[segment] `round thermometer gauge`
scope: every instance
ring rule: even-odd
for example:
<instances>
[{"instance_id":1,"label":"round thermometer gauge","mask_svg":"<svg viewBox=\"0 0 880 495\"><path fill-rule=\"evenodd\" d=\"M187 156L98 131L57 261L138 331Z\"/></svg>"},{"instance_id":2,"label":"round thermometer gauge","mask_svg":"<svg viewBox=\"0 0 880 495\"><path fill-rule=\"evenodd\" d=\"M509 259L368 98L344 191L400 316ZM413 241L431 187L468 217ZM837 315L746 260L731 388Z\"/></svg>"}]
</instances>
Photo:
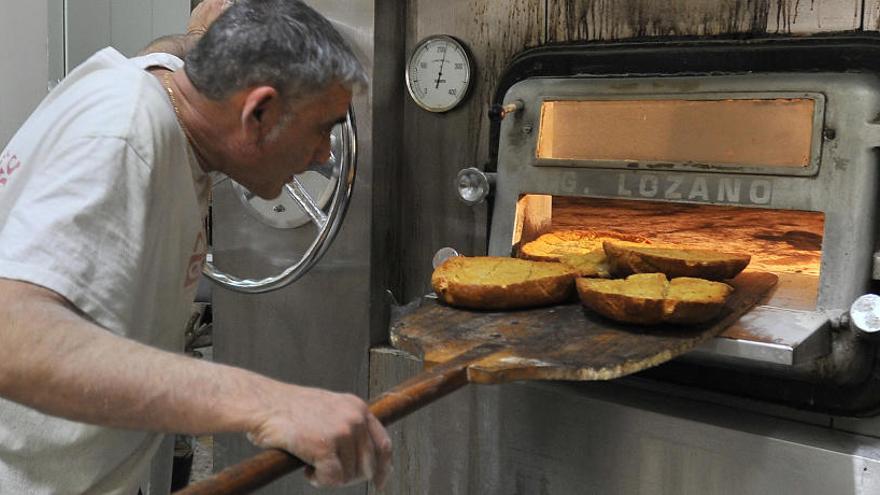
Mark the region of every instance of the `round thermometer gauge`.
<instances>
[{"instance_id":1,"label":"round thermometer gauge","mask_svg":"<svg viewBox=\"0 0 880 495\"><path fill-rule=\"evenodd\" d=\"M469 88L472 71L471 60L462 44L450 36L440 35L426 38L417 45L409 60L406 72L406 81L409 94L420 107L430 112L446 112L457 106L465 97Z\"/></svg>"}]
</instances>

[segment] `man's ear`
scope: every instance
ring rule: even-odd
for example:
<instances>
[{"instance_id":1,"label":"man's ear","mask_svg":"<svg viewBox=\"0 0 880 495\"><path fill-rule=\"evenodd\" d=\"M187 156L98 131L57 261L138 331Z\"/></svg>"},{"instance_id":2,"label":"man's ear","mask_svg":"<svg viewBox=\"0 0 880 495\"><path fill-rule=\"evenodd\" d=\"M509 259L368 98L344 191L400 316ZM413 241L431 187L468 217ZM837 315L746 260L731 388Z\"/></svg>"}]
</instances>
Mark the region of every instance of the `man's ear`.
<instances>
[{"instance_id":1,"label":"man's ear","mask_svg":"<svg viewBox=\"0 0 880 495\"><path fill-rule=\"evenodd\" d=\"M248 142L254 144L260 143L266 135L273 129L280 114L278 107L281 103L279 95L276 89L270 86L259 86L249 90L245 95L241 111L241 123Z\"/></svg>"}]
</instances>

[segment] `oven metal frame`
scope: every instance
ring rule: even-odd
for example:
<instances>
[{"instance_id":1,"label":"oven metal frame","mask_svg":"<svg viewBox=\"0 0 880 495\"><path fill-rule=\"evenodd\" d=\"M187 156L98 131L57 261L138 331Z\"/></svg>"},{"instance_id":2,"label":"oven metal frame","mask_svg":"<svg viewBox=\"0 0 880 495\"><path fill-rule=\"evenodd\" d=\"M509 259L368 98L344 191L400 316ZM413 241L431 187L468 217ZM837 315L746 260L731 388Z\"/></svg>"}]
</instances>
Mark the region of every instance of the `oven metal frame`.
<instances>
[{"instance_id":1,"label":"oven metal frame","mask_svg":"<svg viewBox=\"0 0 880 495\"><path fill-rule=\"evenodd\" d=\"M880 77L880 42L873 36L825 36L794 39L734 40L680 40L671 42L597 43L574 46L545 47L525 52L512 63L495 96L499 105L522 99L526 108L492 127L494 170L498 172L490 234L489 255L510 255L516 200L525 193L607 198L652 199L825 212L826 221L817 310L799 315L814 321L804 342L811 346L798 362L794 358L797 348L791 348L757 368L774 384L767 387L731 387L726 391L779 401L779 386L800 391L781 399L811 408L850 412L872 408L880 399L873 377L875 347L842 329L840 316L857 296L870 291L873 284L877 196L876 148L880 145ZM777 92L787 95L823 95L826 102L821 128L815 128L818 168L812 175L778 175L778 170L735 170L707 167L702 171L692 165L619 163L611 167L578 168L538 165L535 156L541 101L548 99L594 98L626 98L706 96L725 93L763 95ZM710 198L662 197L657 187L640 196L638 187L646 176L656 183L701 181L715 191L723 181L738 181L741 187L759 190L735 203ZM743 342L724 346L715 344L693 357L700 362L714 364L725 377L756 367L739 356L750 349ZM683 373L693 374L693 364L675 363L686 368ZM838 390L842 384L849 389L845 394ZM853 393L854 386L866 393ZM846 60L839 56L846 49Z\"/></svg>"},{"instance_id":2,"label":"oven metal frame","mask_svg":"<svg viewBox=\"0 0 880 495\"><path fill-rule=\"evenodd\" d=\"M872 163L871 148L880 145L880 125L870 123L880 112L880 77L867 74L819 74L797 73L675 77L581 78L538 78L526 80L511 87L503 102L525 101L525 108L513 118L505 119L501 127L504 145L500 149L489 255L508 255L510 250L516 204L521 194L533 194L655 200L825 212L826 217L825 246L873 246L874 232L873 215L852 215L853 210L869 211L877 206L878 173ZM636 170L626 162L619 162L613 167L574 168L570 166L536 166L536 134L542 101L581 98L645 99L656 95L658 91L666 98L690 99L689 95L749 94L767 95L763 88L780 88L783 94L823 94L835 105L824 116L824 127L813 132L830 135L831 129L854 129L854 135L835 131L835 139L813 144L820 164L818 171L810 175L781 176L778 169L764 169L768 175L731 173L728 168L692 165L639 163ZM847 251L830 251L823 253L817 310L846 309L853 300L867 291L873 271L873 249L860 258ZM738 184L743 194L718 200L725 183ZM690 197L682 191L692 190L697 182L711 194ZM840 197L840 190L850 193L847 197ZM645 188L646 182L659 185ZM524 134L523 128L534 130Z\"/></svg>"}]
</instances>

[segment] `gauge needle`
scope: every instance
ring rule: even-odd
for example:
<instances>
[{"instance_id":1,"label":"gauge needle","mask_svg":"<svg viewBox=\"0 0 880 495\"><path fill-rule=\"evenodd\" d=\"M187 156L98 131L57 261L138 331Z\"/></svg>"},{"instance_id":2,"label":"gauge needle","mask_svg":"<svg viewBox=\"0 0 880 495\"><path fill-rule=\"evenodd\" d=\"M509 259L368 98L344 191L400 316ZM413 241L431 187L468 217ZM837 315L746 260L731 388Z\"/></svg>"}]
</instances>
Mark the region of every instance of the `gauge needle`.
<instances>
[{"instance_id":1,"label":"gauge needle","mask_svg":"<svg viewBox=\"0 0 880 495\"><path fill-rule=\"evenodd\" d=\"M441 80L443 68L444 62L445 64L445 59L446 51L444 51L443 54L440 65L440 72L439 70L437 81L436 79L435 89L438 89Z\"/></svg>"}]
</instances>

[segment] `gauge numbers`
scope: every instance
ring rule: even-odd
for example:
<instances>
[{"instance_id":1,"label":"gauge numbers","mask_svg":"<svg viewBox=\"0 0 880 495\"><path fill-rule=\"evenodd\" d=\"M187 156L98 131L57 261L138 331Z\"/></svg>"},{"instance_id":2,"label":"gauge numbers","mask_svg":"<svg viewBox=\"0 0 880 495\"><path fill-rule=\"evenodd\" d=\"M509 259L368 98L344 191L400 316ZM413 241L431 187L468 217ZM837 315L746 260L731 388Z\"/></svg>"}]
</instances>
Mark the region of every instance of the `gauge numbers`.
<instances>
[{"instance_id":1,"label":"gauge numbers","mask_svg":"<svg viewBox=\"0 0 880 495\"><path fill-rule=\"evenodd\" d=\"M430 112L445 112L454 108L464 99L470 86L471 68L471 61L463 45L453 38L445 35L429 37L420 42L410 58L406 72L406 81L409 94L420 107Z\"/></svg>"}]
</instances>

